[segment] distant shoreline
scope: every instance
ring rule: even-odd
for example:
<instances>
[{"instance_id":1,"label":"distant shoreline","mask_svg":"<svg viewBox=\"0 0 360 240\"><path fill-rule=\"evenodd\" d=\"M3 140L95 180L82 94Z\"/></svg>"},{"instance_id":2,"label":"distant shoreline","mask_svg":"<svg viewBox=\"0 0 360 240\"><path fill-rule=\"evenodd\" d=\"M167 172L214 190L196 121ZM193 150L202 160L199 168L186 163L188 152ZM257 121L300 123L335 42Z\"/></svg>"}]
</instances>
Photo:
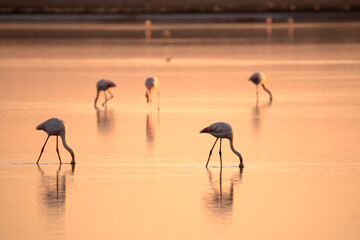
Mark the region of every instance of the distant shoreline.
<instances>
[{"instance_id":1,"label":"distant shoreline","mask_svg":"<svg viewBox=\"0 0 360 240\"><path fill-rule=\"evenodd\" d=\"M164 14L0 14L0 22L141 22L149 19L155 22L238 22L264 22L267 17L271 17L273 22L287 22L290 17L294 19L295 22L335 22L360 21L360 11L336 11L332 12L276 12L254 13L176 13L172 14L168 13Z\"/></svg>"}]
</instances>

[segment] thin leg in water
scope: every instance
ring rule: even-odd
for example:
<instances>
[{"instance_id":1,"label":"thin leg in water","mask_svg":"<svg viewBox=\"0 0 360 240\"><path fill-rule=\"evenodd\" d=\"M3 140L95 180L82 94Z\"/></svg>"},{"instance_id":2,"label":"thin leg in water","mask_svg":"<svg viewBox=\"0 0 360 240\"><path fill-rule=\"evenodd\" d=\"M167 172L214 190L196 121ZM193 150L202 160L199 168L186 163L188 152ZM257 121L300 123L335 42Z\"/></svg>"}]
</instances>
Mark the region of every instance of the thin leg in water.
<instances>
[{"instance_id":1,"label":"thin leg in water","mask_svg":"<svg viewBox=\"0 0 360 240\"><path fill-rule=\"evenodd\" d=\"M38 164L39 161L44 150L46 144L50 136L51 135L49 135L46 140L43 146L39 157L36 164Z\"/></svg>"},{"instance_id":2,"label":"thin leg in water","mask_svg":"<svg viewBox=\"0 0 360 240\"><path fill-rule=\"evenodd\" d=\"M113 95L110 91L109 89L108 91L110 95L110 99L109 97L108 101L113 98Z\"/></svg>"},{"instance_id":3,"label":"thin leg in water","mask_svg":"<svg viewBox=\"0 0 360 240\"><path fill-rule=\"evenodd\" d=\"M207 167L212 153L212 151L219 138L217 138L215 142L210 151L206 166L207 169Z\"/></svg>"},{"instance_id":4,"label":"thin leg in water","mask_svg":"<svg viewBox=\"0 0 360 240\"><path fill-rule=\"evenodd\" d=\"M104 91L105 96L105 100L103 104L101 105L103 106L107 103L108 99L107 98L106 91Z\"/></svg>"},{"instance_id":5,"label":"thin leg in water","mask_svg":"<svg viewBox=\"0 0 360 240\"><path fill-rule=\"evenodd\" d=\"M158 96L158 110L160 110L160 101L159 96L160 98L160 92L159 91L157 92Z\"/></svg>"},{"instance_id":6,"label":"thin leg in water","mask_svg":"<svg viewBox=\"0 0 360 240\"><path fill-rule=\"evenodd\" d=\"M220 138L220 145L219 152L220 158L221 170L222 168L222 157L221 148L222 142L222 138Z\"/></svg>"},{"instance_id":7,"label":"thin leg in water","mask_svg":"<svg viewBox=\"0 0 360 240\"><path fill-rule=\"evenodd\" d=\"M61 158L59 153L58 146L58 136L56 136L56 149L59 159L61 165L62 163Z\"/></svg>"}]
</instances>

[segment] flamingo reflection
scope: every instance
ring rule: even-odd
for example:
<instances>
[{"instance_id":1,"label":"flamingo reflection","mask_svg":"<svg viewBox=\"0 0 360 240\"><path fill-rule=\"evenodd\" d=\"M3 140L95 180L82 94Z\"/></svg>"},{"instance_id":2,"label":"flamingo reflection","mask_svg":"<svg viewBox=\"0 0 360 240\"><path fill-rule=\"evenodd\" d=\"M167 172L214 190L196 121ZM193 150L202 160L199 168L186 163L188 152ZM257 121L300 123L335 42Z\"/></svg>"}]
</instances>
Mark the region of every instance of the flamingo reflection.
<instances>
[{"instance_id":1,"label":"flamingo reflection","mask_svg":"<svg viewBox=\"0 0 360 240\"><path fill-rule=\"evenodd\" d=\"M159 113L158 111L157 122L158 123L154 124L153 117L153 113L151 112L149 113L147 113L146 120L146 140L147 150L151 150L152 155L153 155L154 149L154 145L156 136L156 132L159 122Z\"/></svg>"},{"instance_id":2,"label":"flamingo reflection","mask_svg":"<svg viewBox=\"0 0 360 240\"><path fill-rule=\"evenodd\" d=\"M260 106L258 105L258 101L255 107L253 109L253 125L256 130L260 130L263 122L264 117L265 109L270 108L272 104L272 101L269 101L269 102Z\"/></svg>"},{"instance_id":3,"label":"flamingo reflection","mask_svg":"<svg viewBox=\"0 0 360 240\"><path fill-rule=\"evenodd\" d=\"M166 62L170 62L171 61L171 57L170 44L169 45L170 41L171 33L169 30L163 30L162 32L162 36L164 43L164 48L165 60Z\"/></svg>"},{"instance_id":4,"label":"flamingo reflection","mask_svg":"<svg viewBox=\"0 0 360 240\"><path fill-rule=\"evenodd\" d=\"M97 126L98 132L102 133L107 134L110 132L112 132L112 130L114 127L114 117L112 109L110 109L108 110L106 106L103 110L99 110L99 109L96 110L97 118Z\"/></svg>"},{"instance_id":5,"label":"flamingo reflection","mask_svg":"<svg viewBox=\"0 0 360 240\"><path fill-rule=\"evenodd\" d=\"M52 175L46 174L44 170L38 165L37 165L39 172L41 176L39 197L43 207L44 206L49 217L57 219L63 215L65 211L66 194L67 176L68 174L73 175L75 170L75 165L71 165L71 170L61 172L62 165L59 165L59 167L56 171L56 176Z\"/></svg>"},{"instance_id":6,"label":"flamingo reflection","mask_svg":"<svg viewBox=\"0 0 360 240\"><path fill-rule=\"evenodd\" d=\"M222 173L223 169L220 167L219 177L218 181L214 180L213 174L210 169L207 169L208 174L208 178L211 190L208 195L205 199L206 203L206 207L213 213L220 215L228 215L232 213L234 201L234 189L237 184L241 182L243 172L243 168L241 168L234 173L231 177L226 183L231 183L224 188L223 183L224 183Z\"/></svg>"}]
</instances>

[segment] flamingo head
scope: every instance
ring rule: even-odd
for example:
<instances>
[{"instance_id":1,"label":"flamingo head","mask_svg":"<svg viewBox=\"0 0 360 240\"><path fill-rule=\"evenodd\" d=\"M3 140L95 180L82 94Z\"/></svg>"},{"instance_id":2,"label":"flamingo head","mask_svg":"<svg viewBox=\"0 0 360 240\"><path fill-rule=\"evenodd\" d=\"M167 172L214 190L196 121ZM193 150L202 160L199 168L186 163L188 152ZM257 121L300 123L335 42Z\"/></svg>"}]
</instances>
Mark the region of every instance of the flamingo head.
<instances>
[{"instance_id":1,"label":"flamingo head","mask_svg":"<svg viewBox=\"0 0 360 240\"><path fill-rule=\"evenodd\" d=\"M209 127L208 127L204 128L204 129L199 132L201 133L209 133Z\"/></svg>"},{"instance_id":2,"label":"flamingo head","mask_svg":"<svg viewBox=\"0 0 360 240\"><path fill-rule=\"evenodd\" d=\"M108 83L109 88L110 87L116 87L117 86L114 82L110 81Z\"/></svg>"}]
</instances>

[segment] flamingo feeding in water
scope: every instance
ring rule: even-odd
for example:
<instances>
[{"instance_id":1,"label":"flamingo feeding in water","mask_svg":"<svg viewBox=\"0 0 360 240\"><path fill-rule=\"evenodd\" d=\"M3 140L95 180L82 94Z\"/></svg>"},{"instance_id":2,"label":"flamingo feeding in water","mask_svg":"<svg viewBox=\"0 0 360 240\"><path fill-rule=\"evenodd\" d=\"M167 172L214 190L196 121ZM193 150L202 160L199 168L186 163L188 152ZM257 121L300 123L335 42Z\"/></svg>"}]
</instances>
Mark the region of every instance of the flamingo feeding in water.
<instances>
[{"instance_id":1,"label":"flamingo feeding in water","mask_svg":"<svg viewBox=\"0 0 360 240\"><path fill-rule=\"evenodd\" d=\"M252 81L256 86L256 90L257 100L258 98L258 85L260 84L267 93L269 94L270 98L270 102L272 102L272 95L270 91L265 87L266 77L264 73L260 72L255 72L249 79L249 81Z\"/></svg>"},{"instance_id":2,"label":"flamingo feeding in water","mask_svg":"<svg viewBox=\"0 0 360 240\"><path fill-rule=\"evenodd\" d=\"M108 101L113 98L113 96L109 89L109 88L114 87L116 87L116 84L110 80L102 79L98 81L96 85L97 89L97 94L94 103L94 107L97 108L96 105L100 92L100 91L104 91L105 97L105 102L103 103L102 104L103 107L107 102ZM106 93L106 91L108 91L110 95L110 97L108 100Z\"/></svg>"},{"instance_id":3,"label":"flamingo feeding in water","mask_svg":"<svg viewBox=\"0 0 360 240\"><path fill-rule=\"evenodd\" d=\"M242 157L240 153L234 149L233 142L233 131L230 125L226 123L222 122L217 122L207 127L200 131L200 133L208 133L216 137L216 140L210 151L206 166L207 168L212 152L212 151L219 138L220 138L220 146L219 151L221 167L222 167L222 156L221 149L222 139L225 138L229 139L230 143L230 147L233 152L238 156L240 160L240 164L239 167L242 168L244 167Z\"/></svg>"},{"instance_id":4,"label":"flamingo feeding in water","mask_svg":"<svg viewBox=\"0 0 360 240\"><path fill-rule=\"evenodd\" d=\"M58 148L58 137L59 135L62 139L63 145L66 150L70 153L72 157L71 164L75 164L75 158L73 150L68 146L65 139L66 133L66 127L64 123L61 119L56 118L52 118L40 124L35 128L38 130L44 130L48 135L48 136L43 146L39 157L36 164L38 164L45 147L46 144L50 136L56 136L56 149L59 159L61 165L61 160Z\"/></svg>"},{"instance_id":5,"label":"flamingo feeding in water","mask_svg":"<svg viewBox=\"0 0 360 240\"><path fill-rule=\"evenodd\" d=\"M157 90L158 95L158 110L160 109L159 106L159 94L160 94L158 90L157 89L159 84L159 79L155 77L150 77L146 79L145 85L147 89L146 92L147 103L152 103L152 91Z\"/></svg>"}]
</instances>

